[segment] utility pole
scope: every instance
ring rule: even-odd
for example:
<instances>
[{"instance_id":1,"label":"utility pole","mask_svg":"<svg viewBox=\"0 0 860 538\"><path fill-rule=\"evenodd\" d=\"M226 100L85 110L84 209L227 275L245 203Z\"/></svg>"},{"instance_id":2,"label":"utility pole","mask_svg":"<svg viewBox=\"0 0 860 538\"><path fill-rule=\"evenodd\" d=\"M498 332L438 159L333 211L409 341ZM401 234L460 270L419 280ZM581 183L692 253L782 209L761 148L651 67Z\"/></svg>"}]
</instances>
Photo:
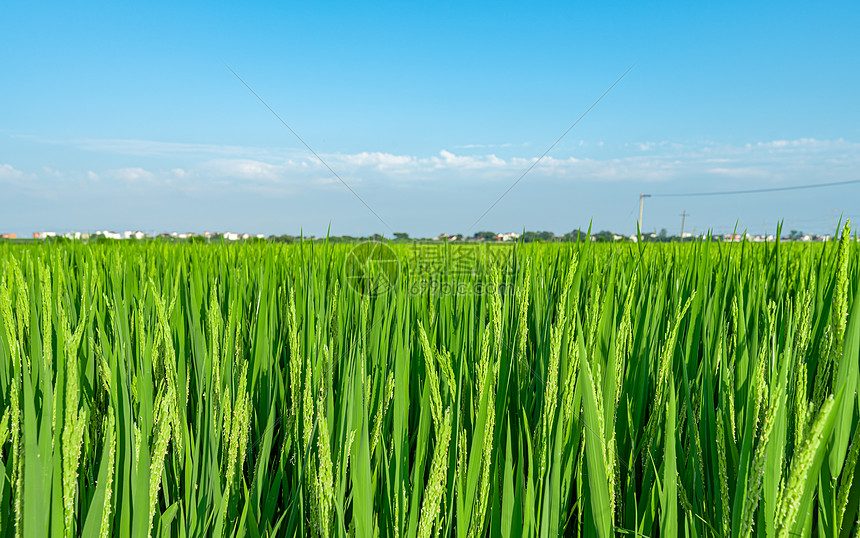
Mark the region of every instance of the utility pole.
<instances>
[{"instance_id":1,"label":"utility pole","mask_svg":"<svg viewBox=\"0 0 860 538\"><path fill-rule=\"evenodd\" d=\"M640 193L639 216L639 225L640 233L644 233L644 229L642 225L643 219L643 214L644 198L652 196L649 194Z\"/></svg>"},{"instance_id":2,"label":"utility pole","mask_svg":"<svg viewBox=\"0 0 860 538\"><path fill-rule=\"evenodd\" d=\"M685 221L687 214L685 209L682 213L682 218L681 233L680 237L683 242L684 235Z\"/></svg>"}]
</instances>

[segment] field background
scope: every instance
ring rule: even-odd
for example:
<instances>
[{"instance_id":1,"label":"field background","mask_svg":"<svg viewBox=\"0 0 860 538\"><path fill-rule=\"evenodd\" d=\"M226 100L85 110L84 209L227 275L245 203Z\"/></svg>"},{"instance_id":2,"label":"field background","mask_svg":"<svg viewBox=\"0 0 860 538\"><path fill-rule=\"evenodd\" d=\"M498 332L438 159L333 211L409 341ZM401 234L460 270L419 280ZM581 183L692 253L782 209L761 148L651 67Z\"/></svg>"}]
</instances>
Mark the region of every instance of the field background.
<instances>
[{"instance_id":1,"label":"field background","mask_svg":"<svg viewBox=\"0 0 860 538\"><path fill-rule=\"evenodd\" d=\"M493 246L354 246L307 242L298 245L0 244L0 536L481 536L812 536L856 536L860 482L854 478L860 443L857 390L860 367L860 257L845 228L842 241L823 244L750 244L596 245L592 244Z\"/></svg>"}]
</instances>

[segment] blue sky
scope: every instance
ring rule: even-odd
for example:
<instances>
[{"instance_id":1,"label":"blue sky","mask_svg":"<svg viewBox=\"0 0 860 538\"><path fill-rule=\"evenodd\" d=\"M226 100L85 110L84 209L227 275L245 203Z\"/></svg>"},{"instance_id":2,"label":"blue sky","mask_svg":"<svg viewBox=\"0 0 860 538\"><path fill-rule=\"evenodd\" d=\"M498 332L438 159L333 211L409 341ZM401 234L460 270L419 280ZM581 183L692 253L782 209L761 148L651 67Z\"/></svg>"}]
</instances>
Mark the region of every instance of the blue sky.
<instances>
[{"instance_id":1,"label":"blue sky","mask_svg":"<svg viewBox=\"0 0 860 538\"><path fill-rule=\"evenodd\" d=\"M634 232L640 194L759 188L860 179L860 37L860 3L724 2L703 6L687 3L434 3L426 5L375 3L17 3L5 2L0 15L0 232L123 230L233 230L257 233L357 234L405 232L418 236L478 231L550 230L560 234L578 227ZM677 232L685 209L688 231L771 230L781 218L787 227L817 233L831 230L840 216L858 218L860 185L720 198L654 198L647 200L643 227ZM472 230L472 222L614 81L633 64L635 69ZM224 66L232 67L388 224L383 226Z\"/></svg>"}]
</instances>

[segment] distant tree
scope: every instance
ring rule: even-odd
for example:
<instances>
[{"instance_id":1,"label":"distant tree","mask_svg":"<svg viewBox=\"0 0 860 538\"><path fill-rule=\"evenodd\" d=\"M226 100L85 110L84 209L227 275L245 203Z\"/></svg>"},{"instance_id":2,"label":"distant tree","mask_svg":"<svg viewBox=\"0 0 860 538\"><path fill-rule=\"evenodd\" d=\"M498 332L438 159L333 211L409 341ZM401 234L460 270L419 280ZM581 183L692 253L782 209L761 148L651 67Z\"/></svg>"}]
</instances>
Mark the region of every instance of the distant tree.
<instances>
[{"instance_id":1,"label":"distant tree","mask_svg":"<svg viewBox=\"0 0 860 538\"><path fill-rule=\"evenodd\" d=\"M603 230L599 232L592 235L592 236L596 242L613 242L615 234L612 232L607 230Z\"/></svg>"},{"instance_id":2,"label":"distant tree","mask_svg":"<svg viewBox=\"0 0 860 538\"><path fill-rule=\"evenodd\" d=\"M549 231L526 231L522 237L523 241L527 243L532 242L552 242L555 238L554 233Z\"/></svg>"},{"instance_id":3,"label":"distant tree","mask_svg":"<svg viewBox=\"0 0 860 538\"><path fill-rule=\"evenodd\" d=\"M667 231L665 228L662 228L659 233L659 241L664 242L668 240Z\"/></svg>"},{"instance_id":4,"label":"distant tree","mask_svg":"<svg viewBox=\"0 0 860 538\"><path fill-rule=\"evenodd\" d=\"M277 243L292 243L297 240L295 237L288 235L279 235L274 237L273 235L272 240ZM213 241L217 241L217 237L213 235L212 238Z\"/></svg>"},{"instance_id":5,"label":"distant tree","mask_svg":"<svg viewBox=\"0 0 860 538\"><path fill-rule=\"evenodd\" d=\"M477 239L488 240L495 240L497 233L490 231L480 231L475 233L473 237Z\"/></svg>"},{"instance_id":6,"label":"distant tree","mask_svg":"<svg viewBox=\"0 0 860 538\"><path fill-rule=\"evenodd\" d=\"M789 236L789 240L795 241L801 239L804 235L803 231L795 230L791 230Z\"/></svg>"},{"instance_id":7,"label":"distant tree","mask_svg":"<svg viewBox=\"0 0 860 538\"><path fill-rule=\"evenodd\" d=\"M394 235L396 240L407 240L410 238L409 237L408 233L399 232L395 232Z\"/></svg>"},{"instance_id":8,"label":"distant tree","mask_svg":"<svg viewBox=\"0 0 860 538\"><path fill-rule=\"evenodd\" d=\"M561 238L564 241L572 241L574 242L587 239L587 233L581 230L577 229L570 232L564 234Z\"/></svg>"}]
</instances>

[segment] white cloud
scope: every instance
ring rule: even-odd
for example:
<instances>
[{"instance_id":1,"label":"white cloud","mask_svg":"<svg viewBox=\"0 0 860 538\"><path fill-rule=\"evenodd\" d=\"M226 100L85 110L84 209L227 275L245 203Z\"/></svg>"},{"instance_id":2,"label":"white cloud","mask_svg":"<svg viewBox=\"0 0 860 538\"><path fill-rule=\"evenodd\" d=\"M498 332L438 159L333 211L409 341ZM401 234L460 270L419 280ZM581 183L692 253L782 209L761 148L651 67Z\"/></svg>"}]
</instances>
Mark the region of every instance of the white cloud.
<instances>
[{"instance_id":1,"label":"white cloud","mask_svg":"<svg viewBox=\"0 0 860 538\"><path fill-rule=\"evenodd\" d=\"M245 159L219 159L209 162L203 166L203 171L208 175L213 175L220 176L226 179L258 180L271 181L283 179L286 166L282 165L276 165L257 160Z\"/></svg>"},{"instance_id":2,"label":"white cloud","mask_svg":"<svg viewBox=\"0 0 860 538\"><path fill-rule=\"evenodd\" d=\"M484 149L499 148L522 147L526 147L531 143L527 142L520 143L504 142L506 143L494 144L483 144L479 143L458 145L452 146L456 149Z\"/></svg>"},{"instance_id":3,"label":"white cloud","mask_svg":"<svg viewBox=\"0 0 860 538\"><path fill-rule=\"evenodd\" d=\"M833 140L823 140L812 138L802 138L793 140L776 140L753 143L746 144L745 149L759 148L790 152L825 152L845 150L856 150L860 144L847 141L841 138Z\"/></svg>"},{"instance_id":4,"label":"white cloud","mask_svg":"<svg viewBox=\"0 0 860 538\"><path fill-rule=\"evenodd\" d=\"M730 168L717 167L705 170L708 174L720 175L735 178L767 178L771 177L767 170L754 168L755 167L738 167Z\"/></svg>"},{"instance_id":5,"label":"white cloud","mask_svg":"<svg viewBox=\"0 0 860 538\"><path fill-rule=\"evenodd\" d=\"M10 164L0 164L0 180L18 180L24 178L24 173L16 169Z\"/></svg>"},{"instance_id":6,"label":"white cloud","mask_svg":"<svg viewBox=\"0 0 860 538\"><path fill-rule=\"evenodd\" d=\"M479 168L482 166L481 157L465 156L458 156L446 150L442 150L439 154L441 159L435 161L438 167L455 168Z\"/></svg>"},{"instance_id":7,"label":"white cloud","mask_svg":"<svg viewBox=\"0 0 860 538\"><path fill-rule=\"evenodd\" d=\"M128 167L109 171L107 175L112 178L128 182L153 182L156 178L155 174L149 171L139 167Z\"/></svg>"},{"instance_id":8,"label":"white cloud","mask_svg":"<svg viewBox=\"0 0 860 538\"><path fill-rule=\"evenodd\" d=\"M337 154L329 156L343 163L356 166L372 166L380 169L404 167L413 165L416 161L416 157L405 155L395 155L387 153L377 152L361 152L361 153L349 155L339 155Z\"/></svg>"},{"instance_id":9,"label":"white cloud","mask_svg":"<svg viewBox=\"0 0 860 538\"><path fill-rule=\"evenodd\" d=\"M456 150L457 149L481 149L494 147L494 145L492 144L466 144L464 145L460 145L454 146Z\"/></svg>"},{"instance_id":10,"label":"white cloud","mask_svg":"<svg viewBox=\"0 0 860 538\"><path fill-rule=\"evenodd\" d=\"M723 180L734 188L744 179L762 186L854 179L860 169L860 142L801 138L794 140L771 140L737 145L708 141L684 144L668 141L645 141L616 146L611 151L622 154L606 158L565 154L559 147L534 167L529 176L559 182L663 182L709 177ZM209 189L214 184L227 189L266 189L279 192L295 189L340 187L340 181L314 156L305 151L273 152L263 148L165 143L134 140L93 141L93 147L130 151L174 152L180 155L164 168L154 167L144 160L145 168L136 166L107 170L91 170L79 175L63 171L66 178L110 179L156 187L188 190ZM466 182L509 184L538 159L522 150L519 156L500 157L490 152L460 152L455 148L427 156L372 151L320 154L327 164L349 185L408 186L414 182L439 184L441 189ZM17 180L28 176L8 164L0 165L0 180ZM48 180L60 172L46 168L39 178ZM600 146L603 142L584 145ZM572 150L583 154L587 150Z\"/></svg>"},{"instance_id":11,"label":"white cloud","mask_svg":"<svg viewBox=\"0 0 860 538\"><path fill-rule=\"evenodd\" d=\"M745 179L772 182L801 179L814 181L816 177L825 177L828 171L854 172L860 167L860 144L841 140L825 141L807 138L789 141L773 141L736 145L707 142L685 145L667 141L635 143L633 147L642 151L607 159L568 157L547 155L531 170L531 175L550 179L584 181L669 181L686 178L711 176L731 180ZM326 163L348 182L421 181L489 181L513 179L536 161L537 157L526 156L502 158L492 153L480 154L464 154L442 149L438 154L425 157L377 152L321 154ZM324 184L337 181L315 157L306 155L284 160L218 159L210 161L201 167L206 177L222 177L227 179Z\"/></svg>"},{"instance_id":12,"label":"white cloud","mask_svg":"<svg viewBox=\"0 0 860 538\"><path fill-rule=\"evenodd\" d=\"M45 174L49 176L55 177L57 178L62 177L62 175L60 171L47 166L44 166L42 169Z\"/></svg>"}]
</instances>

